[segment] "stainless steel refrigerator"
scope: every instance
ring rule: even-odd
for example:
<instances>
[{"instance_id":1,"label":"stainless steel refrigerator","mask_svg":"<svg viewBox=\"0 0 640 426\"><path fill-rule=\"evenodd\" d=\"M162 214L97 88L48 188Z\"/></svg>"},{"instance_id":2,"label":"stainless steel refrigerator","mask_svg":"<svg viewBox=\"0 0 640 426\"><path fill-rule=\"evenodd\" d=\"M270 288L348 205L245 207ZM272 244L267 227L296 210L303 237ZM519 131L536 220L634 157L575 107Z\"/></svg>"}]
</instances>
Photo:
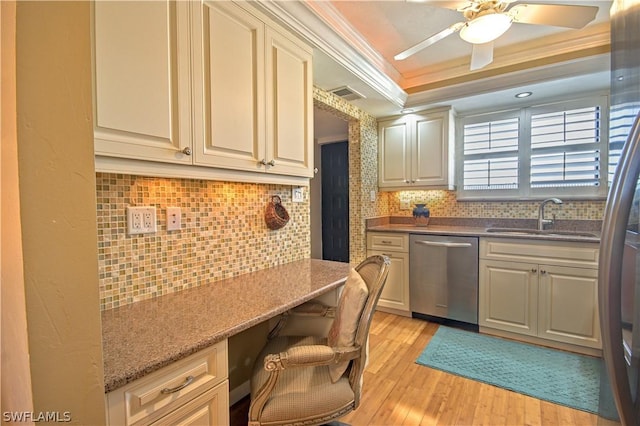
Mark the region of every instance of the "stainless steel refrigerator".
<instances>
[{"instance_id":1,"label":"stainless steel refrigerator","mask_svg":"<svg viewBox=\"0 0 640 426\"><path fill-rule=\"evenodd\" d=\"M611 10L611 87L610 110L610 168L614 171L605 208L600 249L599 288L600 320L601 324L606 375L608 379L603 387L601 401L612 395L621 424L631 426L640 425L640 232L640 0L615 0Z\"/></svg>"}]
</instances>

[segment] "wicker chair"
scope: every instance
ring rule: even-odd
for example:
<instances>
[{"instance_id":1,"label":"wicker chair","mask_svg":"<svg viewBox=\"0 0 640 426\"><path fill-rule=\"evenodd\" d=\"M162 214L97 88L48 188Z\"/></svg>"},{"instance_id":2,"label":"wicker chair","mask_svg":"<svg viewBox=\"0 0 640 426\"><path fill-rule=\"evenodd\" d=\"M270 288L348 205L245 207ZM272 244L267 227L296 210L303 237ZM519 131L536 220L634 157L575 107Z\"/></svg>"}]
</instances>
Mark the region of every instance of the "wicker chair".
<instances>
[{"instance_id":1,"label":"wicker chair","mask_svg":"<svg viewBox=\"0 0 640 426\"><path fill-rule=\"evenodd\" d=\"M307 303L285 314L271 333L268 342L256 360L251 380L251 403L249 411L249 425L317 425L329 422L343 416L358 407L361 395L363 373L367 362L369 329L374 311L387 277L390 263L388 257L378 255L367 258L354 269L366 286L365 294L356 308L358 314L353 314L355 331L352 345L331 347L328 343L333 340L327 333L335 329L339 320L331 317L341 317L344 310L354 307L353 298L345 297L352 275L348 278L337 308L328 307L315 303ZM347 369L341 374L334 370L340 365ZM312 321L318 323L310 327Z\"/></svg>"}]
</instances>

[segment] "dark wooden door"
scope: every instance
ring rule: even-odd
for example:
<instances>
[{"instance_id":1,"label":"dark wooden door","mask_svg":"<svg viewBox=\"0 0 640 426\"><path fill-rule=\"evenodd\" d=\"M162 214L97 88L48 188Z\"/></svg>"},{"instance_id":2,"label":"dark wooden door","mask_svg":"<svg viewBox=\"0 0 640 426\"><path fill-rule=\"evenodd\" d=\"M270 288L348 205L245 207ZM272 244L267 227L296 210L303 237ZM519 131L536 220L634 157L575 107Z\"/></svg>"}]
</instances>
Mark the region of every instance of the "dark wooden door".
<instances>
[{"instance_id":1,"label":"dark wooden door","mask_svg":"<svg viewBox=\"0 0 640 426\"><path fill-rule=\"evenodd\" d=\"M322 145L321 150L322 184L322 245L323 259L345 262L349 262L349 208L348 147L347 141Z\"/></svg>"}]
</instances>

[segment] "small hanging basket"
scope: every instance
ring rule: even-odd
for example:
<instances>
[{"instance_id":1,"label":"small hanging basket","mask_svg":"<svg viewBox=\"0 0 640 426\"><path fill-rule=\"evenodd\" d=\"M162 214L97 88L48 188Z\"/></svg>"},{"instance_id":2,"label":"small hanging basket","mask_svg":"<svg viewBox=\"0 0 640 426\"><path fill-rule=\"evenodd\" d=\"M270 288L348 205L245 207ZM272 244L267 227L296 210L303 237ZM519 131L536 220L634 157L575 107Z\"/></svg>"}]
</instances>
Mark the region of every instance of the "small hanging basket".
<instances>
[{"instance_id":1,"label":"small hanging basket","mask_svg":"<svg viewBox=\"0 0 640 426\"><path fill-rule=\"evenodd\" d=\"M284 207L281 203L281 198L278 196L272 196L271 200L268 204L265 213L265 221L269 229L275 230L279 229L285 226L288 222L290 218L288 213Z\"/></svg>"}]
</instances>

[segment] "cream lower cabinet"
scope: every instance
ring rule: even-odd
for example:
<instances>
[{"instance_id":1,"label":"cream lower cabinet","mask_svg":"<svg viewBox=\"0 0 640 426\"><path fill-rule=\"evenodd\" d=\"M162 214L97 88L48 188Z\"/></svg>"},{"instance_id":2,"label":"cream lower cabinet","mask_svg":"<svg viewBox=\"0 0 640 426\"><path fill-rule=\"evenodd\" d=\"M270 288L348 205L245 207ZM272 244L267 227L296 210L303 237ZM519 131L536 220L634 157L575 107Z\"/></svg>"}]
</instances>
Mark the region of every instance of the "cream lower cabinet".
<instances>
[{"instance_id":1,"label":"cream lower cabinet","mask_svg":"<svg viewBox=\"0 0 640 426\"><path fill-rule=\"evenodd\" d=\"M228 353L226 340L219 343L132 382L107 394L106 399L108 417L107 424L113 425L229 425Z\"/></svg>"},{"instance_id":2,"label":"cream lower cabinet","mask_svg":"<svg viewBox=\"0 0 640 426\"><path fill-rule=\"evenodd\" d=\"M262 182L266 174L308 179L313 176L313 136L312 49L252 6L250 2L210 1L159 1L150 2L94 2L93 7L93 69L96 169L100 171L151 174L162 176L218 178ZM140 160L156 163L135 163Z\"/></svg>"},{"instance_id":3,"label":"cream lower cabinet","mask_svg":"<svg viewBox=\"0 0 640 426\"><path fill-rule=\"evenodd\" d=\"M389 257L391 264L388 277L380 297L377 308L379 310L398 314L406 316L411 316L409 300L409 264L408 241L408 234L380 232L367 232L367 256L378 255L385 255Z\"/></svg>"},{"instance_id":4,"label":"cream lower cabinet","mask_svg":"<svg viewBox=\"0 0 640 426\"><path fill-rule=\"evenodd\" d=\"M564 344L595 349L601 349L597 294L597 276L598 244L582 243L500 239L481 239L479 270L479 325L484 332L501 331Z\"/></svg>"}]
</instances>

